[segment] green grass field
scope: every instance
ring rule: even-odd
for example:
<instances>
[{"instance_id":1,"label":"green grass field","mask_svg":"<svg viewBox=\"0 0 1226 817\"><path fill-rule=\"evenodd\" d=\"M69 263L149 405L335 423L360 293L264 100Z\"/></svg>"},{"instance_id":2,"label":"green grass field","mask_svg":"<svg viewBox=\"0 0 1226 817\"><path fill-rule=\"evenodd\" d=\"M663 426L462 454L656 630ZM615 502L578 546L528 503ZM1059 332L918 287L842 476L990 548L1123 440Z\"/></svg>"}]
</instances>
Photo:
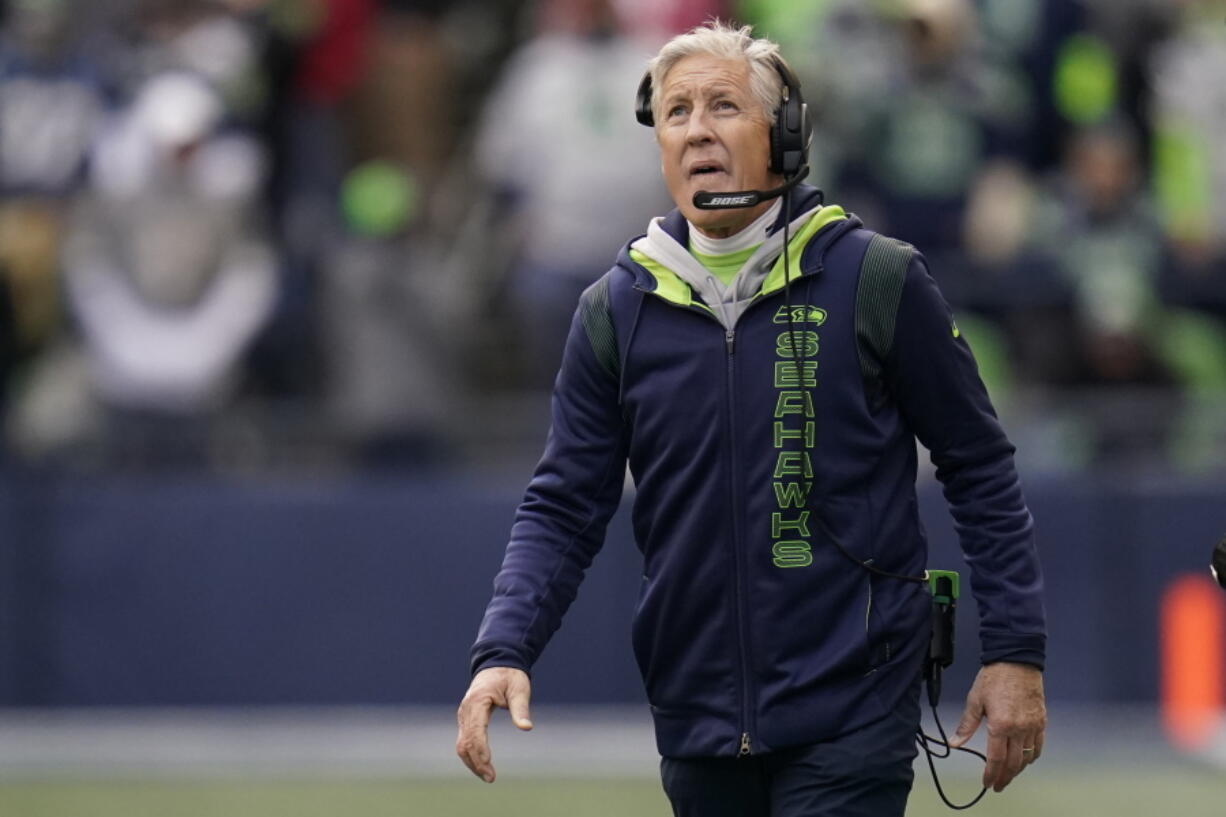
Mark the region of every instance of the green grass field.
<instances>
[{"instance_id":1,"label":"green grass field","mask_svg":"<svg viewBox=\"0 0 1226 817\"><path fill-rule=\"evenodd\" d=\"M196 782L0 782L0 816L7 817L328 817L646 817L670 815L666 801L656 780L502 780L490 786L468 779L439 780ZM1191 766L1184 768L1063 768L1033 769L1001 795L990 794L970 813L1000 817L1033 817L1051 815L1122 817L1219 817L1226 812L1226 774ZM917 778L908 814L917 817L952 814L939 800L926 775ZM954 778L947 783L955 799L966 799L974 784L968 778Z\"/></svg>"},{"instance_id":2,"label":"green grass field","mask_svg":"<svg viewBox=\"0 0 1226 817\"><path fill-rule=\"evenodd\" d=\"M533 817L671 817L655 771L658 762L649 720L639 708L539 708L534 713L538 729L522 734L501 717L490 728L499 781L490 786L465 773L454 753L454 714L449 708L154 711L0 712L0 817ZM1002 794L990 794L968 814L996 817L1226 817L1226 767L1192 760L1172 749L1163 734L1159 713L1150 706L1107 707L1080 704L1052 709L1044 757ZM957 754L937 765L947 791L956 802L966 802L978 792L979 760ZM909 817L952 815L937 796L925 762L919 760ZM947 724L958 717L952 710L944 715Z\"/></svg>"}]
</instances>

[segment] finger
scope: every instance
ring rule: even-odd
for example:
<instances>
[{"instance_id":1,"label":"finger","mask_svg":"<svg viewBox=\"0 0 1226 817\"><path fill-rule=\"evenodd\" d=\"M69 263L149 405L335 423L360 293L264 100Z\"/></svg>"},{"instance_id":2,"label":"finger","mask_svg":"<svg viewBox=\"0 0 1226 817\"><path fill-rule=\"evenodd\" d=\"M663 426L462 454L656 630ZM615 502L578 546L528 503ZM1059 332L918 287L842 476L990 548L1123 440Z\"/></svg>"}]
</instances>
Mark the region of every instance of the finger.
<instances>
[{"instance_id":1,"label":"finger","mask_svg":"<svg viewBox=\"0 0 1226 817\"><path fill-rule=\"evenodd\" d=\"M457 754L471 772L486 782L493 782L495 778L495 771L492 764L487 740L484 736L476 738L471 737L461 737L457 742Z\"/></svg>"},{"instance_id":2,"label":"finger","mask_svg":"<svg viewBox=\"0 0 1226 817\"><path fill-rule=\"evenodd\" d=\"M1023 746L1021 737L1014 737L1008 741L1005 762L1002 770L998 775L994 787L994 791L999 792L1009 785L1024 767L1025 763L1022 750Z\"/></svg>"},{"instance_id":3,"label":"finger","mask_svg":"<svg viewBox=\"0 0 1226 817\"><path fill-rule=\"evenodd\" d=\"M533 725L530 717L529 703L530 699L530 684L520 676L511 683L508 693L509 708L512 719L517 728L527 731L532 729Z\"/></svg>"},{"instance_id":4,"label":"finger","mask_svg":"<svg viewBox=\"0 0 1226 817\"><path fill-rule=\"evenodd\" d=\"M487 740L462 730L457 738L456 747L457 755L469 770L475 775L488 781L492 772L492 767L489 762L490 758Z\"/></svg>"},{"instance_id":5,"label":"finger","mask_svg":"<svg viewBox=\"0 0 1226 817\"><path fill-rule=\"evenodd\" d=\"M1023 761L1027 766L1035 762L1041 753L1043 740L1043 733L1040 731L1026 737L1023 741Z\"/></svg>"},{"instance_id":6,"label":"finger","mask_svg":"<svg viewBox=\"0 0 1226 817\"><path fill-rule=\"evenodd\" d=\"M993 735L989 730L989 735L986 752L987 759L982 780L984 787L994 788L1004 771L1008 755L1008 742L1005 737Z\"/></svg>"},{"instance_id":7,"label":"finger","mask_svg":"<svg viewBox=\"0 0 1226 817\"><path fill-rule=\"evenodd\" d=\"M493 782L495 775L493 767L489 762L487 754L483 760L476 747L457 744L457 754L468 769L476 776L487 782Z\"/></svg>"},{"instance_id":8,"label":"finger","mask_svg":"<svg viewBox=\"0 0 1226 817\"><path fill-rule=\"evenodd\" d=\"M487 782L493 782L495 774L492 764L488 741L488 723L493 703L487 698L471 698L463 702L458 713L459 729L456 747L457 755L473 773Z\"/></svg>"},{"instance_id":9,"label":"finger","mask_svg":"<svg viewBox=\"0 0 1226 817\"><path fill-rule=\"evenodd\" d=\"M976 733L982 720L982 709L968 700L966 707L956 729L953 737L949 742L952 747L961 747Z\"/></svg>"},{"instance_id":10,"label":"finger","mask_svg":"<svg viewBox=\"0 0 1226 817\"><path fill-rule=\"evenodd\" d=\"M1039 731L1035 736L1033 746L1034 744L1034 752L1030 759L1030 763L1037 761L1042 754L1045 737L1045 731Z\"/></svg>"}]
</instances>

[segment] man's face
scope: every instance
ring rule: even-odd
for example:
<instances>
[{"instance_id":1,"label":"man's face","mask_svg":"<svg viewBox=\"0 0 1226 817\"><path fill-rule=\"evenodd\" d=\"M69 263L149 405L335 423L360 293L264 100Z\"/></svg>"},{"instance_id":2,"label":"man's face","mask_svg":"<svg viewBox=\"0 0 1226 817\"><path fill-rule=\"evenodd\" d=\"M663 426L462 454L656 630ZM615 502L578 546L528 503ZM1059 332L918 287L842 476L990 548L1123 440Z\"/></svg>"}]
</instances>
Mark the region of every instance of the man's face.
<instances>
[{"instance_id":1,"label":"man's face","mask_svg":"<svg viewBox=\"0 0 1226 817\"><path fill-rule=\"evenodd\" d=\"M769 172L769 118L750 91L748 63L743 60L696 55L683 58L667 73L659 92L662 103L658 109L656 132L661 154L662 172L671 197L688 220L706 234L718 237L734 234L770 207L770 200L750 208L723 210L700 210L692 204L694 192L723 192L771 188L783 182L780 176Z\"/></svg>"}]
</instances>

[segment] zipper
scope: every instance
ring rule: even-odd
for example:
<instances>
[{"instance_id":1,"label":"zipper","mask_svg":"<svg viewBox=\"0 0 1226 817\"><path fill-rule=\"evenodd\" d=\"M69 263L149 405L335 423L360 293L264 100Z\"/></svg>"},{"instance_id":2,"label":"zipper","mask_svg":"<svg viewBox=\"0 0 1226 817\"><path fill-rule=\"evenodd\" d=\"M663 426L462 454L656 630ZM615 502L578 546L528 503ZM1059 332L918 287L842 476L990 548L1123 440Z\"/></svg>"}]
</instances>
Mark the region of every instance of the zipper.
<instances>
[{"instance_id":1,"label":"zipper","mask_svg":"<svg viewBox=\"0 0 1226 817\"><path fill-rule=\"evenodd\" d=\"M738 470L735 441L735 329L725 329L727 417L730 467L729 473L730 506L733 525L733 570L734 590L737 615L737 644L741 686L741 718L742 730L737 757L751 756L753 750L751 733L755 727L751 688L752 683L748 660L747 601L748 591L745 585L748 569L743 563L744 557L741 532L741 521L737 503L736 477ZM722 325L717 316L709 310L696 306L684 306L665 300L673 307L704 315ZM745 308L741 317L766 300L759 292ZM650 291L636 284L635 289L650 295Z\"/></svg>"},{"instance_id":2,"label":"zipper","mask_svg":"<svg viewBox=\"0 0 1226 817\"><path fill-rule=\"evenodd\" d=\"M737 503L736 479L737 465L735 446L734 379L735 329L725 329L727 419L728 439L730 510L732 515L733 537L733 579L737 616L737 646L741 688L741 721L742 731L737 757L746 756L752 753L751 729L750 680L747 657L746 599L747 591L742 588L746 571L742 564L742 554L740 529L741 523ZM685 306L663 299L671 307L704 315L723 326L718 317L711 311L695 306ZM635 289L650 295L650 290L634 284ZM754 306L761 298L755 295L755 302L749 305Z\"/></svg>"},{"instance_id":3,"label":"zipper","mask_svg":"<svg viewBox=\"0 0 1226 817\"><path fill-rule=\"evenodd\" d=\"M737 615L737 640L742 698L741 722L743 731L738 756L749 755L752 750L750 734L753 730L752 679L749 669L747 591L745 586L747 567L744 563L744 553L741 516L739 512L737 484L738 465L736 444L735 389L735 329L726 329L725 336L727 353L726 384L728 432L730 508L732 516L733 534L732 544L734 593Z\"/></svg>"}]
</instances>

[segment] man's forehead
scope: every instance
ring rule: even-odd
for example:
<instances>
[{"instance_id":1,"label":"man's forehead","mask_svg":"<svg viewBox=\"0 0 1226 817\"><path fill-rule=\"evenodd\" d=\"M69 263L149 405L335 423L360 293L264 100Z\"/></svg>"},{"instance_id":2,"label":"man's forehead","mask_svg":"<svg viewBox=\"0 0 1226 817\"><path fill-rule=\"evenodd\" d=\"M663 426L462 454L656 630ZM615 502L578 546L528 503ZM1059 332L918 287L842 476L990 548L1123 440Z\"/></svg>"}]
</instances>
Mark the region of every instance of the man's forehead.
<instances>
[{"instance_id":1,"label":"man's forehead","mask_svg":"<svg viewBox=\"0 0 1226 817\"><path fill-rule=\"evenodd\" d=\"M708 55L693 55L682 59L669 70L663 82L662 92L664 96L699 92L726 91L749 92L749 76L748 65L744 60L721 58Z\"/></svg>"}]
</instances>

